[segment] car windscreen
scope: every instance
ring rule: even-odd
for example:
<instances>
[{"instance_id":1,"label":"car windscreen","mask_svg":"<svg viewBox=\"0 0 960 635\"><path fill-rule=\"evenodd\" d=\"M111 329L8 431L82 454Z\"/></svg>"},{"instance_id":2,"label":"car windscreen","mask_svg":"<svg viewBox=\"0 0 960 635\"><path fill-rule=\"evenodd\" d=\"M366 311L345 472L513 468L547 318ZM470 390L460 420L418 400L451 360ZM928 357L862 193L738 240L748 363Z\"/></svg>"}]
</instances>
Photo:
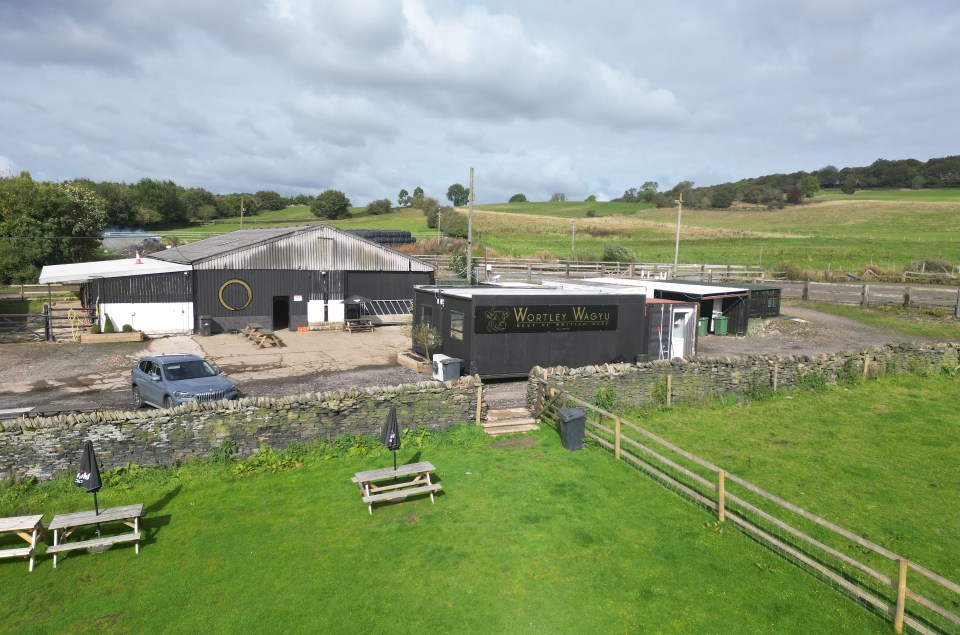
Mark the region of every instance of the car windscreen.
<instances>
[{"instance_id":1,"label":"car windscreen","mask_svg":"<svg viewBox=\"0 0 960 635\"><path fill-rule=\"evenodd\" d=\"M186 361L164 364L164 374L167 379L172 381L193 379L213 376L217 373L206 361L198 360L193 361Z\"/></svg>"}]
</instances>

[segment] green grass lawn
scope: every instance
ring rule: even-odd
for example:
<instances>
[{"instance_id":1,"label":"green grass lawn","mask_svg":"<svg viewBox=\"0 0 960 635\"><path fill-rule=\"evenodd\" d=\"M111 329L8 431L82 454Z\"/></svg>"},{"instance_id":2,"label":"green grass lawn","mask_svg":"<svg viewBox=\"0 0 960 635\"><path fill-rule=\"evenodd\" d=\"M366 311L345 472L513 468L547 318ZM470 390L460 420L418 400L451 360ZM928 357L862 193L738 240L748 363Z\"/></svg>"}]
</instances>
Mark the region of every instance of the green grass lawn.
<instances>
[{"instance_id":1,"label":"green grass lawn","mask_svg":"<svg viewBox=\"0 0 960 635\"><path fill-rule=\"evenodd\" d=\"M738 533L715 531L711 517L597 448L567 453L551 429L520 438L491 441L473 427L433 436L422 447L401 449L399 461L431 460L445 489L433 506L427 497L379 507L370 516L350 478L356 471L389 465L391 456L305 461L300 468L236 478L226 465L199 462L175 469L143 471L104 488L100 506L145 502L147 538L138 557L129 546L99 554L71 553L55 571L45 556L31 575L22 561L0 561L0 622L7 631L23 633L138 632L520 633L651 632L674 633L884 633L890 626L853 602ZM0 488L0 515L66 512L90 507L91 498L63 479L50 485Z\"/></svg>"},{"instance_id":2,"label":"green grass lawn","mask_svg":"<svg viewBox=\"0 0 960 635\"><path fill-rule=\"evenodd\" d=\"M953 581L960 581L960 471L960 427L956 426L955 401L960 392L959 377L935 375L884 378L848 388L832 388L822 393L792 392L764 400L705 409L677 407L671 410L644 410L625 413L630 420L726 470L878 544L903 555Z\"/></svg>"}]
</instances>

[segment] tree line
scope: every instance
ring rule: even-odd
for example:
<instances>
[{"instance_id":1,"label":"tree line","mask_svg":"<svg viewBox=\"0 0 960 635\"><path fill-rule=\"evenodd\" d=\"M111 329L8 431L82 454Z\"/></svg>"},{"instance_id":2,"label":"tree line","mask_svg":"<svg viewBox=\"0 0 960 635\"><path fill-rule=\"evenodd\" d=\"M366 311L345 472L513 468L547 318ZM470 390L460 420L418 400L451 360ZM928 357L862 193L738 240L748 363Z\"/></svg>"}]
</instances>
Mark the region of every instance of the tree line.
<instances>
[{"instance_id":1,"label":"tree line","mask_svg":"<svg viewBox=\"0 0 960 635\"><path fill-rule=\"evenodd\" d=\"M788 174L774 174L706 187L695 187L691 181L684 181L661 193L658 182L647 181L641 187L627 189L616 201L653 203L658 207L670 207L682 196L684 206L696 208L727 208L737 201L753 204L765 205L770 208L782 208L788 204L798 204L824 190L839 191L848 194L864 189L891 189L960 188L960 156L950 156L922 162L914 159L894 160L879 159L867 167L847 167L840 169L830 165L812 172L799 171Z\"/></svg>"}]
</instances>

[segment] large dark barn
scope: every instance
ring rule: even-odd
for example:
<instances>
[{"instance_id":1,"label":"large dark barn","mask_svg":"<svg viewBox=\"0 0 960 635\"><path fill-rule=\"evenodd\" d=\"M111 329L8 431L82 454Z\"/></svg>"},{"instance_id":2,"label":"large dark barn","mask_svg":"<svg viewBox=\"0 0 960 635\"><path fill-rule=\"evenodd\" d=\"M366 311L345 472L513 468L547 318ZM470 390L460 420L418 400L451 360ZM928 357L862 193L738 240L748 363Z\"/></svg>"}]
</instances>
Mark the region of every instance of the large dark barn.
<instances>
[{"instance_id":1,"label":"large dark barn","mask_svg":"<svg viewBox=\"0 0 960 635\"><path fill-rule=\"evenodd\" d=\"M344 320L344 299L355 294L370 300L365 308L375 322L382 316L409 315L414 286L434 283L434 268L429 264L363 238L325 225L240 230L168 249L143 259L45 267L40 282L79 282L88 308L96 307L100 316L109 315L115 325L128 324L147 333L170 333L200 331L200 317L209 317L213 333L243 328L246 323L257 322L271 329L294 328Z\"/></svg>"}]
</instances>

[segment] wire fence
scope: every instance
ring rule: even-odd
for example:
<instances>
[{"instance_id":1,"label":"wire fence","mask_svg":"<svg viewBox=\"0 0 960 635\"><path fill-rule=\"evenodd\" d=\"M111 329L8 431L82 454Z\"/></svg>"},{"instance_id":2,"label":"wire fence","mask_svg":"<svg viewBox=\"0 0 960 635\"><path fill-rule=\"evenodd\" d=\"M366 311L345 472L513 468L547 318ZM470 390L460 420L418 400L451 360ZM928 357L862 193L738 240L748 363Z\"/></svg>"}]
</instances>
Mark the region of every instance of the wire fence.
<instances>
[{"instance_id":1,"label":"wire fence","mask_svg":"<svg viewBox=\"0 0 960 635\"><path fill-rule=\"evenodd\" d=\"M955 612L960 603L960 586L910 560L791 503L679 447L626 419L575 397L543 378L534 378L536 389L536 417L557 426L561 425L559 411L573 404L586 412L586 436L611 453L616 460L624 460L665 487L716 515L715 530L731 525L751 538L841 591L855 598L862 605L890 621L896 634L905 629L926 635L960 633L960 617Z\"/></svg>"}]
</instances>

